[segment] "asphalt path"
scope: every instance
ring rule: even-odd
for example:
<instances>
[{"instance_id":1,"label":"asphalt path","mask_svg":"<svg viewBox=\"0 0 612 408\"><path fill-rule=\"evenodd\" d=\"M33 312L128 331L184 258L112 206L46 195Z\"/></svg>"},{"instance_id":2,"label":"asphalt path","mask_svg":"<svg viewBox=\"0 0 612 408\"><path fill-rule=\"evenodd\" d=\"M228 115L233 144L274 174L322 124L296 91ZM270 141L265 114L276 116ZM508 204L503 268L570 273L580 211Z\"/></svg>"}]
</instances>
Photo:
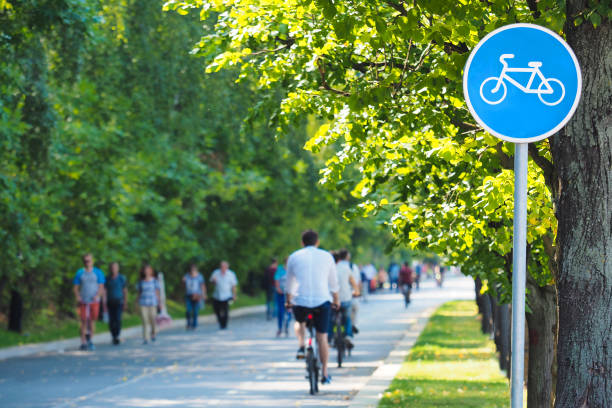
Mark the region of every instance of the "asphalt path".
<instances>
[{"instance_id":1,"label":"asphalt path","mask_svg":"<svg viewBox=\"0 0 612 408\"><path fill-rule=\"evenodd\" d=\"M333 350L330 367L333 383L320 387L320 393L314 397L309 395L304 362L295 360L297 345L293 332L289 338L275 339L276 324L258 315L230 318L229 329L221 332L215 324L203 324L194 332L174 330L162 332L154 344L142 345L140 339L129 339L119 346L99 343L95 352L70 351L10 359L0 362L0 404L3 408L74 407L185 407L219 406L228 407L312 407L347 406L410 328L422 314L449 299L474 299L473 281L464 277L448 278L443 288L437 288L432 281L424 282L420 291L414 292L411 306L405 310L401 295L387 291L369 296L366 302L361 302L357 325L360 331L354 340L356 347L340 369L336 368Z\"/></svg>"}]
</instances>

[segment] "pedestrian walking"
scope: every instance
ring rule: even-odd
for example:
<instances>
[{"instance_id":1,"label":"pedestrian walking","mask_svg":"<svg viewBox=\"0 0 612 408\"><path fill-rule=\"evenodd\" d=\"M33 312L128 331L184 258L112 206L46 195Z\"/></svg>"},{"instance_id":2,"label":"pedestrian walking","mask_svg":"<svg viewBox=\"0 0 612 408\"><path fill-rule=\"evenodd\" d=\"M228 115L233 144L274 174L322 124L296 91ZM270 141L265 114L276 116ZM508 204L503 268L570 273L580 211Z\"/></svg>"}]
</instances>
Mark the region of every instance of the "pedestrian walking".
<instances>
[{"instance_id":1,"label":"pedestrian walking","mask_svg":"<svg viewBox=\"0 0 612 408\"><path fill-rule=\"evenodd\" d=\"M184 275L183 280L185 285L186 295L185 294L186 312L187 330L194 330L197 328L199 311L205 300L206 302L206 288L204 279L198 270L197 265L191 264L188 273Z\"/></svg>"},{"instance_id":2,"label":"pedestrian walking","mask_svg":"<svg viewBox=\"0 0 612 408\"><path fill-rule=\"evenodd\" d=\"M288 328L292 315L290 310L285 307L285 297L287 278L287 272L283 264L279 264L274 276L277 319L278 328L276 336L279 338L284 331L285 337L289 337ZM286 265L287 260L285 260Z\"/></svg>"},{"instance_id":3,"label":"pedestrian walking","mask_svg":"<svg viewBox=\"0 0 612 408\"><path fill-rule=\"evenodd\" d=\"M127 305L127 281L124 275L120 275L120 268L118 262L112 262L109 266L110 273L106 280L105 286L106 290L106 307L108 311L108 318L109 328L112 338L112 344L116 345L120 344L120 335L122 324L122 314Z\"/></svg>"},{"instance_id":4,"label":"pedestrian walking","mask_svg":"<svg viewBox=\"0 0 612 408\"><path fill-rule=\"evenodd\" d=\"M373 293L376 287L376 276L377 274L375 266L371 263L368 264L363 267L363 272L365 276L365 282L367 283L368 287L368 293Z\"/></svg>"},{"instance_id":5,"label":"pedestrian walking","mask_svg":"<svg viewBox=\"0 0 612 408\"><path fill-rule=\"evenodd\" d=\"M416 290L420 290L420 283L422 275L422 265L419 263L417 263L415 267L415 275L416 273L415 282Z\"/></svg>"},{"instance_id":6,"label":"pedestrian walking","mask_svg":"<svg viewBox=\"0 0 612 408\"><path fill-rule=\"evenodd\" d=\"M388 268L388 272L390 287L391 290L395 289L397 293L398 291L399 293L399 288L398 281L399 277L400 265L394 261L392 261L389 266Z\"/></svg>"},{"instance_id":7,"label":"pedestrian walking","mask_svg":"<svg viewBox=\"0 0 612 408\"><path fill-rule=\"evenodd\" d=\"M213 308L215 313L221 330L226 329L229 317L229 302L237 299L237 284L238 282L235 273L229 269L229 263L226 261L222 261L219 268L214 271L210 279L210 282L215 284L215 288L213 294Z\"/></svg>"},{"instance_id":8,"label":"pedestrian walking","mask_svg":"<svg viewBox=\"0 0 612 408\"><path fill-rule=\"evenodd\" d=\"M369 291L370 284L368 283L370 282L368 278L366 273L366 269L367 265L358 265L361 281L361 286L362 290L361 292L362 302L367 303Z\"/></svg>"},{"instance_id":9,"label":"pedestrian walking","mask_svg":"<svg viewBox=\"0 0 612 408\"><path fill-rule=\"evenodd\" d=\"M155 342L157 329L156 324L156 320L157 310L160 303L160 285L154 274L154 271L150 264L146 264L141 268L140 275L140 280L138 286L139 300L142 322L142 326L143 344L147 344L151 341Z\"/></svg>"},{"instance_id":10,"label":"pedestrian walking","mask_svg":"<svg viewBox=\"0 0 612 408\"><path fill-rule=\"evenodd\" d=\"M275 295L276 291L275 282L275 274L277 270L278 266L278 262L276 258L273 258L270 265L265 269L264 283L266 295L266 319L270 320L274 317L275 313Z\"/></svg>"},{"instance_id":11,"label":"pedestrian walking","mask_svg":"<svg viewBox=\"0 0 612 408\"><path fill-rule=\"evenodd\" d=\"M80 319L80 324L81 350L94 350L95 348L92 340L95 333L95 323L99 314L100 299L104 291L105 278L103 272L94 266L94 262L92 254L88 253L82 257L84 267L78 270L73 280L73 289L78 307L78 312Z\"/></svg>"},{"instance_id":12,"label":"pedestrian walking","mask_svg":"<svg viewBox=\"0 0 612 408\"><path fill-rule=\"evenodd\" d=\"M357 325L357 318L359 310L359 306L358 297L363 295L363 284L360 270L359 266L351 262L351 253L349 253L348 258L351 268L352 275L357 285L359 293L354 296L351 302L351 318L353 334L358 334L359 332Z\"/></svg>"},{"instance_id":13,"label":"pedestrian walking","mask_svg":"<svg viewBox=\"0 0 612 408\"><path fill-rule=\"evenodd\" d=\"M379 289L384 289L384 285L388 282L388 275L386 271L383 267L380 267L376 279L377 283L376 287Z\"/></svg>"}]
</instances>

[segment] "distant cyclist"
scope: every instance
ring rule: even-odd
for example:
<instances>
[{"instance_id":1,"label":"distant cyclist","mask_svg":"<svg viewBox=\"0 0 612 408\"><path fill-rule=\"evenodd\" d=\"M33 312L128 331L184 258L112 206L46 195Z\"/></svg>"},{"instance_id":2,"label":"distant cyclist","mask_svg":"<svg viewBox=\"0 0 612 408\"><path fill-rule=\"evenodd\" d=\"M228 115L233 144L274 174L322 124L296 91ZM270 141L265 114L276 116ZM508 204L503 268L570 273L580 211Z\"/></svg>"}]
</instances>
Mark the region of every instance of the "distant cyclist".
<instances>
[{"instance_id":1,"label":"distant cyclist","mask_svg":"<svg viewBox=\"0 0 612 408\"><path fill-rule=\"evenodd\" d=\"M402 294L404 295L406 308L410 301L410 293L412 288L413 280L413 269L409 266L408 262L404 262L404 263L400 270L399 279L399 285L401 289Z\"/></svg>"},{"instance_id":2,"label":"distant cyclist","mask_svg":"<svg viewBox=\"0 0 612 408\"><path fill-rule=\"evenodd\" d=\"M308 314L312 314L316 331L316 336L322 368L322 384L330 384L331 378L328 372L328 366L329 348L327 334L330 322L332 303L335 309L340 307L338 278L334 259L329 252L319 249L319 239L316 231L308 230L302 234L302 242L303 248L293 253L289 258L287 264L287 306L292 307L297 322L296 331L299 346L297 358L305 358L305 324Z\"/></svg>"}]
</instances>

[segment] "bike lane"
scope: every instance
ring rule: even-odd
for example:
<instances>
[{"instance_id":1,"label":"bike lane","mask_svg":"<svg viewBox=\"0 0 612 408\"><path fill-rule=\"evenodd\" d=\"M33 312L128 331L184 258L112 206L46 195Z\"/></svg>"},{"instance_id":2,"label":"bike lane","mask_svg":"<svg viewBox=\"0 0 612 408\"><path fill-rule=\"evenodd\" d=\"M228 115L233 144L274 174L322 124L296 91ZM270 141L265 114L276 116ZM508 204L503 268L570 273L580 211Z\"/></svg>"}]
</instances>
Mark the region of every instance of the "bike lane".
<instances>
[{"instance_id":1,"label":"bike lane","mask_svg":"<svg viewBox=\"0 0 612 408\"><path fill-rule=\"evenodd\" d=\"M356 347L341 369L335 368L335 354L331 354L330 372L333 377L333 384L320 387L320 393L312 398L308 393L304 362L295 360L296 342L293 336L288 339L274 339L275 323L263 321L261 315L230 319L229 330L221 332L212 324L203 325L197 332L171 331L162 333L155 345L143 346L135 338L118 347L100 344L94 353L72 351L67 353L7 360L0 363L0 399L3 407L185 407L224 406L228 407L347 406L355 395L370 379L375 370L384 368L386 358L424 311L451 299L474 297L473 281L463 278L450 278L442 289L435 288L432 281L423 283L421 292L414 292L412 305L405 311L401 294L388 293L370 296L367 303L362 303L357 325L360 331L355 339Z\"/></svg>"}]
</instances>

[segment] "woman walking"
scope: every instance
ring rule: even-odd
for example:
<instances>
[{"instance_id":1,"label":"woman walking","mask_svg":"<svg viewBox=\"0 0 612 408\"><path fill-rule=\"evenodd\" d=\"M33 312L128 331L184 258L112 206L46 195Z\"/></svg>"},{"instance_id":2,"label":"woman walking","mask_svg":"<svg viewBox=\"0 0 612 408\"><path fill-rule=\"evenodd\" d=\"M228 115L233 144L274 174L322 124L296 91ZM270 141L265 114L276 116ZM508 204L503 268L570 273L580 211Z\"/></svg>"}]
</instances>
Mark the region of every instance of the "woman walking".
<instances>
[{"instance_id":1,"label":"woman walking","mask_svg":"<svg viewBox=\"0 0 612 408\"><path fill-rule=\"evenodd\" d=\"M186 310L187 330L195 330L197 326L198 314L202 302L206 300L206 288L203 276L199 272L196 264L191 264L189 272L183 277L183 281L185 284L186 293L185 297L186 305Z\"/></svg>"},{"instance_id":2,"label":"woman walking","mask_svg":"<svg viewBox=\"0 0 612 408\"><path fill-rule=\"evenodd\" d=\"M160 302L160 286L158 281L154 275L154 271L150 264L145 264L142 268L140 274L140 280L138 285L139 303L143 325L143 344L148 344L149 341L156 341L156 324L155 320L157 313L157 309Z\"/></svg>"}]
</instances>

